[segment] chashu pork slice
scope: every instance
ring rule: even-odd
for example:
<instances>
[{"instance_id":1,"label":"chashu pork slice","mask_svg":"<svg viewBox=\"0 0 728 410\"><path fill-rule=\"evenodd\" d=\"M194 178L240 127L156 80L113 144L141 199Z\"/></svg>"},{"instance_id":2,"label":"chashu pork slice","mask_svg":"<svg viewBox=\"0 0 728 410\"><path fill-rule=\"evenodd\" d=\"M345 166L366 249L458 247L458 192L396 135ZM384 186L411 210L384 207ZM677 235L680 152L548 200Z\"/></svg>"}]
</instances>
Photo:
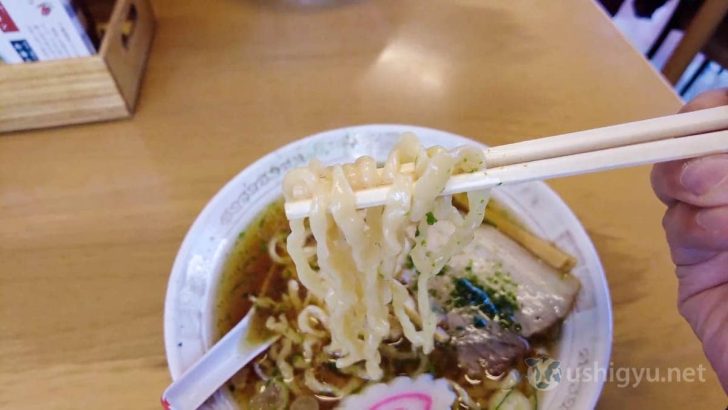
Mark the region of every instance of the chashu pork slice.
<instances>
[{"instance_id":1,"label":"chashu pork slice","mask_svg":"<svg viewBox=\"0 0 728 410\"><path fill-rule=\"evenodd\" d=\"M447 275L462 276L468 274L472 274L485 283L487 277L500 272L508 274L517 285L516 296L519 308L515 315L515 321L521 325L520 335L527 337L540 333L565 317L572 308L580 286L579 282L573 275L560 273L537 258L527 250L492 226L484 225L475 230L474 240L452 258L449 264L451 272Z\"/></svg>"}]
</instances>

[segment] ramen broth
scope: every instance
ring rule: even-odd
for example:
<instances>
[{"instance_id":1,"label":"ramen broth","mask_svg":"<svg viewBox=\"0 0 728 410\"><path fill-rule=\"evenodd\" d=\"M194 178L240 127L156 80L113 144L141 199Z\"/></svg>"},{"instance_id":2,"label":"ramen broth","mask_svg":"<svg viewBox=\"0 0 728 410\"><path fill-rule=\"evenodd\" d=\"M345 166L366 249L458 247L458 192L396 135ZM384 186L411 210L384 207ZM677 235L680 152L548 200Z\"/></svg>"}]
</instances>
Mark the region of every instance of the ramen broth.
<instances>
[{"instance_id":1,"label":"ramen broth","mask_svg":"<svg viewBox=\"0 0 728 410\"><path fill-rule=\"evenodd\" d=\"M215 310L216 339L218 340L238 323L252 305L250 297L263 295L276 299L286 291L286 283L291 278L295 278L295 273L284 265L274 263L268 253L268 244L273 235L287 235L290 231L283 209L283 202L279 200L267 207L239 236L224 267ZM467 391L471 397L486 406L489 397L497 391L498 384L484 377L480 380L467 377L464 372L456 366L455 350L447 344L437 344L433 352L428 355L411 353L407 339L403 338L397 342L382 347L406 353L395 359L382 354L383 383L397 376L421 373L430 373L437 378L445 378L455 381ZM250 400L256 393L255 385L259 380L250 363L227 383L225 387L241 408L246 409ZM333 364L316 370L318 377L328 383L340 386L345 384L350 377L338 370ZM560 325L547 334L551 337L541 337L531 340L531 349L543 351L551 348ZM303 387L303 393L319 398L320 409L334 408L338 401L326 396L316 395ZM528 396L535 395L523 376L516 387ZM520 359L515 366L522 376L526 374L525 364ZM264 331L265 320L254 320L257 331ZM267 312L259 307L258 315L264 319ZM285 314L293 319L297 312L290 311ZM280 253L284 253L285 249L279 249ZM360 386L355 392L366 386ZM291 394L291 400L297 396Z\"/></svg>"}]
</instances>

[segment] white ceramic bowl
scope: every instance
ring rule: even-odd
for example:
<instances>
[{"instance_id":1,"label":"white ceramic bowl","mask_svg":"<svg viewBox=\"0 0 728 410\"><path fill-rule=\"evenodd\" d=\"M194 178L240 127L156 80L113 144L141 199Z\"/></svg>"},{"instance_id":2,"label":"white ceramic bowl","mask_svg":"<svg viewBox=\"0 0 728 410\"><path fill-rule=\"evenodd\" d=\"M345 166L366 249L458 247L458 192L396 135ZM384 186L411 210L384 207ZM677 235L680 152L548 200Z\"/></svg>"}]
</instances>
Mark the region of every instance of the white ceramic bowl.
<instances>
[{"instance_id":1,"label":"white ceramic bowl","mask_svg":"<svg viewBox=\"0 0 728 410\"><path fill-rule=\"evenodd\" d=\"M384 159L402 131L414 131L426 145L441 145L447 147L477 143L463 137L437 130L405 125L366 125L323 132L294 142L267 155L246 168L221 189L210 201L189 230L178 253L169 279L164 318L166 355L172 379L176 379L212 346L213 322L213 309L222 266L237 236L260 211L281 195L281 180L288 169L304 165L314 157L326 163L350 162L360 155L371 155L379 160ZM547 185L538 182L497 188L493 193L494 198L509 208L529 229L577 257L579 262L573 272L581 282L582 286L574 309L565 322L557 354L562 370L562 380L556 388L544 393L540 408L577 409L594 408L604 381L565 376L576 373L575 369L608 368L612 336L611 302L603 270L593 245L579 221L565 204ZM206 403L208 409L231 409L236 407L224 390Z\"/></svg>"}]
</instances>

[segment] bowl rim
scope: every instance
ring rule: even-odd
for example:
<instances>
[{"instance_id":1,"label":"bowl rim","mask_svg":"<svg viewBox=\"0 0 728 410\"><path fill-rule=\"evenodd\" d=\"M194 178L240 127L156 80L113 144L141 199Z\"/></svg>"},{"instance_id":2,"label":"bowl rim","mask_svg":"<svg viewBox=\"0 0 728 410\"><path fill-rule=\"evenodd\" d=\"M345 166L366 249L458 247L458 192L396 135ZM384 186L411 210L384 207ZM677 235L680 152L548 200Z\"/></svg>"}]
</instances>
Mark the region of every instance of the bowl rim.
<instances>
[{"instance_id":1,"label":"bowl rim","mask_svg":"<svg viewBox=\"0 0 728 410\"><path fill-rule=\"evenodd\" d=\"M271 151L245 166L225 183L207 202L188 229L178 250L168 278L163 315L165 356L169 373L174 381L184 372L179 361L174 355L176 343L173 337L175 324L171 319L174 315L174 301L178 287L174 279L185 270L191 250L194 244L194 239L210 217L214 213L223 197L235 190L247 170L257 168L272 160L279 154L333 134L356 133L374 129L387 129L393 132L412 131L417 134L421 131L454 138L459 141L467 141L487 148L485 144L475 139L439 129L414 125L390 123L370 123L336 128L319 132L294 140ZM528 183L542 186L542 193L548 196L554 206L558 207L559 215L567 219L579 235L587 239L581 243L587 250L592 261L598 269L599 283L595 284L605 297L601 302L605 304L606 322L606 338L600 357L595 357L594 361L605 365L609 365L613 344L613 308L607 280L601 260L595 246L582 223L561 197L548 184L539 181ZM606 380L596 380L589 408L594 408L601 395Z\"/></svg>"}]
</instances>

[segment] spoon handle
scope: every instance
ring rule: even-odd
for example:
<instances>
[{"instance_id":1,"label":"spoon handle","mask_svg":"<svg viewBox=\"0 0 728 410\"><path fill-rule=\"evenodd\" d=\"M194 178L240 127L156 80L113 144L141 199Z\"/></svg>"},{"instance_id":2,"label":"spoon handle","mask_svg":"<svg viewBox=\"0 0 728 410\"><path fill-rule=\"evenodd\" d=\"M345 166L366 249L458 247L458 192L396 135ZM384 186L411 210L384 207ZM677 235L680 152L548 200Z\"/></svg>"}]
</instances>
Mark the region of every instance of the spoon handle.
<instances>
[{"instance_id":1,"label":"spoon handle","mask_svg":"<svg viewBox=\"0 0 728 410\"><path fill-rule=\"evenodd\" d=\"M161 399L163 407L168 410L195 410L240 369L270 346L278 338L252 342L246 340L255 309L251 309L242 320L190 368L186 371L165 390Z\"/></svg>"}]
</instances>

